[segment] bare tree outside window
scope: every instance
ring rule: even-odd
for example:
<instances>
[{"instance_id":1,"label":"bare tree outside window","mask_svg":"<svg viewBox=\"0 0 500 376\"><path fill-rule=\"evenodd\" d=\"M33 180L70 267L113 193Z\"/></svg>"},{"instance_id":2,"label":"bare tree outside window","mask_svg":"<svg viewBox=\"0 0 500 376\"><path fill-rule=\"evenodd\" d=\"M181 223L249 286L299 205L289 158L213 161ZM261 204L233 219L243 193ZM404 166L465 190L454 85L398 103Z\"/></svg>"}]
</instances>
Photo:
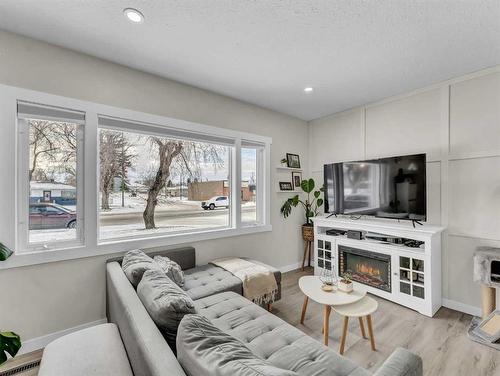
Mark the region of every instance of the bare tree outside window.
<instances>
[{"instance_id":1,"label":"bare tree outside window","mask_svg":"<svg viewBox=\"0 0 500 376\"><path fill-rule=\"evenodd\" d=\"M217 195L229 196L228 180L230 147L203 142L174 139L162 136L146 136L132 132L120 132L100 129L100 200L101 204L100 225L100 239L106 239L132 235L139 231L148 234L166 231L170 232L198 228L224 227L229 225L229 215L228 204L219 207L216 213L206 213L202 204ZM194 183L203 182L203 189L195 189ZM117 185L117 181L126 182L126 190ZM117 186L121 193L121 207L117 205L119 199ZM124 157L120 158L120 149L125 149ZM126 165L124 169L122 162Z\"/></svg>"}]
</instances>

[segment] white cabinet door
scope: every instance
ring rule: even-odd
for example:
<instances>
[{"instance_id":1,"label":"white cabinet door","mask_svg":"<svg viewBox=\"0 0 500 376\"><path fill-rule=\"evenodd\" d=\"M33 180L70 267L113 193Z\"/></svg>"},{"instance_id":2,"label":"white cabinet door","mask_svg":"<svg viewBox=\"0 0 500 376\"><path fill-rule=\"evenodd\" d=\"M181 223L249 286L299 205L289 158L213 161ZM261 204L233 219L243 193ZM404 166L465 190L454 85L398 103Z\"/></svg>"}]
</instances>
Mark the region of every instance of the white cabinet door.
<instances>
[{"instance_id":1,"label":"white cabinet door","mask_svg":"<svg viewBox=\"0 0 500 376\"><path fill-rule=\"evenodd\" d=\"M337 251L336 247L335 238L328 236L322 236L318 235L315 240L315 252L314 256L315 262L315 274L320 276L323 269L331 270L337 276Z\"/></svg>"},{"instance_id":2,"label":"white cabinet door","mask_svg":"<svg viewBox=\"0 0 500 376\"><path fill-rule=\"evenodd\" d=\"M409 301L416 303L423 303L426 298L426 283L425 279L426 273L425 267L427 266L423 256L404 254L398 254L396 262L398 266L398 268L395 274L396 289L399 293L400 298Z\"/></svg>"}]
</instances>

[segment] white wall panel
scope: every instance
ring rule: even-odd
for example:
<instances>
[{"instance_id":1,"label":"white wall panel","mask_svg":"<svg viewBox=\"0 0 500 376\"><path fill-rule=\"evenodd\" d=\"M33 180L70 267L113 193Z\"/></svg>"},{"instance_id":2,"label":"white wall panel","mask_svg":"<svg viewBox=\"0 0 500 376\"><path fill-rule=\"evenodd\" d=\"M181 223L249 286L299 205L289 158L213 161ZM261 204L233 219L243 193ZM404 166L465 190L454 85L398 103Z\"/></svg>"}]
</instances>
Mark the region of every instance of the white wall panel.
<instances>
[{"instance_id":1,"label":"white wall panel","mask_svg":"<svg viewBox=\"0 0 500 376\"><path fill-rule=\"evenodd\" d=\"M450 151L453 153L473 153L495 151L500 151L500 73L494 73L477 78L461 82L451 85L450 94Z\"/></svg>"},{"instance_id":2,"label":"white wall panel","mask_svg":"<svg viewBox=\"0 0 500 376\"><path fill-rule=\"evenodd\" d=\"M490 158L484 158L450 161L449 170L449 233L454 234L464 234L475 237L500 240L500 156Z\"/></svg>"},{"instance_id":3,"label":"white wall panel","mask_svg":"<svg viewBox=\"0 0 500 376\"><path fill-rule=\"evenodd\" d=\"M441 224L441 162L431 162L426 165L427 194L427 222L437 225Z\"/></svg>"},{"instance_id":4,"label":"white wall panel","mask_svg":"<svg viewBox=\"0 0 500 376\"><path fill-rule=\"evenodd\" d=\"M426 152L433 158L441 153L441 126L443 111L441 89L436 89L416 95L375 106L366 108L366 149L367 157L381 157L391 155L399 155Z\"/></svg>"},{"instance_id":5,"label":"white wall panel","mask_svg":"<svg viewBox=\"0 0 500 376\"><path fill-rule=\"evenodd\" d=\"M309 124L310 140L314 140L310 147L310 169L313 171L323 171L323 164L339 161L359 160L364 158L364 148L363 123L364 113L362 109L346 112L312 121Z\"/></svg>"}]
</instances>

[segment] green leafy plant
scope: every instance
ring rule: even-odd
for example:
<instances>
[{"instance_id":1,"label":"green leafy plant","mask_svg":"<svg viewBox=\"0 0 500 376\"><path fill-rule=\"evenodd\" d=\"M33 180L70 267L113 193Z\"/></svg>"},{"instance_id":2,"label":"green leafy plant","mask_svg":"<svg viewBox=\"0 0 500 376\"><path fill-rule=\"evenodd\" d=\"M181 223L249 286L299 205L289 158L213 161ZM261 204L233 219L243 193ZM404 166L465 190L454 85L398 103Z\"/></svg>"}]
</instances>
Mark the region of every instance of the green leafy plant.
<instances>
[{"instance_id":1,"label":"green leafy plant","mask_svg":"<svg viewBox=\"0 0 500 376\"><path fill-rule=\"evenodd\" d=\"M21 341L20 336L12 332L0 332L0 364L4 363L7 359L7 352L13 358L17 353L21 347Z\"/></svg>"},{"instance_id":2,"label":"green leafy plant","mask_svg":"<svg viewBox=\"0 0 500 376\"><path fill-rule=\"evenodd\" d=\"M352 281L352 274L348 272L346 272L342 274L341 278L341 282L347 284L351 283Z\"/></svg>"},{"instance_id":3,"label":"green leafy plant","mask_svg":"<svg viewBox=\"0 0 500 376\"><path fill-rule=\"evenodd\" d=\"M286 164L287 163L287 159L286 158L282 158L284 159L280 159L282 160L280 161L282 164Z\"/></svg>"},{"instance_id":4,"label":"green leafy plant","mask_svg":"<svg viewBox=\"0 0 500 376\"><path fill-rule=\"evenodd\" d=\"M323 204L324 200L320 197L322 192L325 190L322 186L319 190L314 190L315 186L314 179L311 178L302 180L300 188L307 194L307 198L303 201L297 194L293 197L287 199L280 209L280 211L284 218L287 218L291 213L293 208L298 206L300 204L304 211L306 220L305 224L311 225L311 218L317 216L320 208Z\"/></svg>"},{"instance_id":5,"label":"green leafy plant","mask_svg":"<svg viewBox=\"0 0 500 376\"><path fill-rule=\"evenodd\" d=\"M13 252L7 247L4 244L0 243L0 261L4 261L11 256Z\"/></svg>"}]
</instances>

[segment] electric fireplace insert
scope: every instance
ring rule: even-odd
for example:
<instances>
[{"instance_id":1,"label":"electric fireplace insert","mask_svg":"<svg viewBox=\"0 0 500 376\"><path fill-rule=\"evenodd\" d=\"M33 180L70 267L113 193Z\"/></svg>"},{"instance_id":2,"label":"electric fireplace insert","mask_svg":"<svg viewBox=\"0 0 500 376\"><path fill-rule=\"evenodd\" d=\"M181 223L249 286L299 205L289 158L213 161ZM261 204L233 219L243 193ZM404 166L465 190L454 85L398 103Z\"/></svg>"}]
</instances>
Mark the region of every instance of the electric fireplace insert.
<instances>
[{"instance_id":1,"label":"electric fireplace insert","mask_svg":"<svg viewBox=\"0 0 500 376\"><path fill-rule=\"evenodd\" d=\"M391 292L391 256L389 255L378 253L356 248L338 245L339 263L339 276L347 272L351 274L354 281L385 291Z\"/></svg>"}]
</instances>

